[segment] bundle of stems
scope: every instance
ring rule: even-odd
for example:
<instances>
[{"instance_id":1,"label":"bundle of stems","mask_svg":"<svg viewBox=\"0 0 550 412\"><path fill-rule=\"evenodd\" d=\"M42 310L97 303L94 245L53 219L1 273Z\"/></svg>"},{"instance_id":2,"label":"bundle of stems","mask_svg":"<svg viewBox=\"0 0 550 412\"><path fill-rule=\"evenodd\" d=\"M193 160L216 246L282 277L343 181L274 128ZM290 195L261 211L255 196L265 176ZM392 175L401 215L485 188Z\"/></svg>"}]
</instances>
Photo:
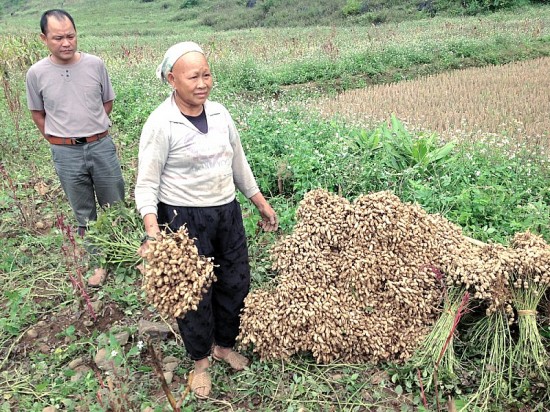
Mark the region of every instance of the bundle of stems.
<instances>
[{"instance_id":1,"label":"bundle of stems","mask_svg":"<svg viewBox=\"0 0 550 412\"><path fill-rule=\"evenodd\" d=\"M472 332L472 345L482 349L483 353L480 383L477 391L472 397L467 406L474 403L484 411L492 403L508 399L510 391L512 375L511 358L512 346L512 342L509 325L508 318L503 306L489 315L482 317L474 326Z\"/></svg>"},{"instance_id":2,"label":"bundle of stems","mask_svg":"<svg viewBox=\"0 0 550 412\"><path fill-rule=\"evenodd\" d=\"M141 244L142 231L142 222L136 211L122 202L118 203L105 209L99 214L97 221L90 224L85 236L85 243L93 258L103 259L108 264L118 267L122 266L129 267L133 267L141 263L143 259L136 253Z\"/></svg>"},{"instance_id":3,"label":"bundle of stems","mask_svg":"<svg viewBox=\"0 0 550 412\"><path fill-rule=\"evenodd\" d=\"M516 254L511 288L512 302L517 312L518 340L513 352L513 365L519 378L517 388L521 391L526 388L532 387L534 383L546 388L547 397L550 397L548 390L550 383L549 372L550 358L540 334L537 323L537 310L550 285L550 247L541 236L528 232L515 234L512 245Z\"/></svg>"},{"instance_id":4,"label":"bundle of stems","mask_svg":"<svg viewBox=\"0 0 550 412\"><path fill-rule=\"evenodd\" d=\"M513 304L517 311L518 317L517 321L519 332L518 340L513 351L513 361L515 369L522 373L518 374L524 379L532 380L534 378L542 381L548 388L550 385L550 379L547 368L550 361L550 357L543 344L537 323L537 308L546 292L548 285L541 282L537 282L533 279L528 279L523 281L520 285L516 282L512 288Z\"/></svg>"},{"instance_id":5,"label":"bundle of stems","mask_svg":"<svg viewBox=\"0 0 550 412\"><path fill-rule=\"evenodd\" d=\"M122 266L127 267L134 267L142 262L142 258L136 253L141 244L140 235L136 232L129 231L123 227L113 226L111 233L106 234L97 232L90 230L86 235L85 241L87 250L90 250L93 259L102 259L106 263L118 267Z\"/></svg>"},{"instance_id":6,"label":"bundle of stems","mask_svg":"<svg viewBox=\"0 0 550 412\"><path fill-rule=\"evenodd\" d=\"M459 363L456 357L453 344L455 332L459 322L467 307L469 299L469 294L464 287L452 287L447 289L444 296L442 312L431 331L422 342L413 355L410 361L412 366L417 369L422 370L428 379L423 383L425 391L428 392L433 384L437 384L437 376L441 380L453 380L456 376L456 370Z\"/></svg>"}]
</instances>

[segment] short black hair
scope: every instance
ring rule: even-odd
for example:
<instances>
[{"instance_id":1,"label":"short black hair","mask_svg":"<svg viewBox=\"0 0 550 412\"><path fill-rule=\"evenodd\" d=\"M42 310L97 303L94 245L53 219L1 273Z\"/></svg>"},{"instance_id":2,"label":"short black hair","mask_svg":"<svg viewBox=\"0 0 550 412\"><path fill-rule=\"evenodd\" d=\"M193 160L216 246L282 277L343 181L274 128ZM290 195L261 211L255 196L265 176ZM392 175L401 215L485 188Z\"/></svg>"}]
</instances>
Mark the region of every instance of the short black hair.
<instances>
[{"instance_id":1,"label":"short black hair","mask_svg":"<svg viewBox=\"0 0 550 412\"><path fill-rule=\"evenodd\" d=\"M53 16L59 20L63 20L64 18L68 18L72 24L76 32L76 27L74 21L72 17L69 13L64 10L60 9L51 9L43 13L40 20L40 28L42 33L46 36L47 29L48 17Z\"/></svg>"}]
</instances>

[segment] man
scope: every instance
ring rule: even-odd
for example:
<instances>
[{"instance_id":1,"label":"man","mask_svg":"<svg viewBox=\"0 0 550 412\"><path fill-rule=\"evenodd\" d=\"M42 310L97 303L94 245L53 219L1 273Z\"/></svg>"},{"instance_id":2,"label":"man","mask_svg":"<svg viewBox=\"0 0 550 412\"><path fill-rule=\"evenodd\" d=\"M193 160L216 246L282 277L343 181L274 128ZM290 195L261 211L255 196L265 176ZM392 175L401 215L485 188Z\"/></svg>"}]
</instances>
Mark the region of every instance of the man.
<instances>
[{"instance_id":1,"label":"man","mask_svg":"<svg viewBox=\"0 0 550 412\"><path fill-rule=\"evenodd\" d=\"M122 200L124 196L124 183L115 147L108 130L110 123L109 117L115 96L105 65L99 57L77 51L77 33L73 18L65 10L53 9L45 12L40 19L41 34L40 38L52 54L33 65L27 73L26 81L28 106L33 120L40 132L50 144L54 165L61 184L78 222L78 233L83 237L88 223L97 218L96 201L103 206ZM90 286L100 286L106 275L105 269L97 268L88 282Z\"/></svg>"}]
</instances>

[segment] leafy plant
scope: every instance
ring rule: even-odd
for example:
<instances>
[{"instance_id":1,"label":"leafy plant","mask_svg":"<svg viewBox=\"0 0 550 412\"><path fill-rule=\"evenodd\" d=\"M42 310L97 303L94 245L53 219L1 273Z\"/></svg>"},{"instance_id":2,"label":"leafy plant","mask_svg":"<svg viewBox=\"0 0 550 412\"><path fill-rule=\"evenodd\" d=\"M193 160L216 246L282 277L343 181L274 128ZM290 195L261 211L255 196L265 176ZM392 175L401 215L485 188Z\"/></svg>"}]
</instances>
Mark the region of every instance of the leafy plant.
<instances>
[{"instance_id":1,"label":"leafy plant","mask_svg":"<svg viewBox=\"0 0 550 412\"><path fill-rule=\"evenodd\" d=\"M29 181L20 184L8 171L3 162L0 162L0 175L2 178L2 188L5 189L4 194L7 201L13 204L19 213L19 217L23 226L30 230L34 230L37 218L37 214L35 206L34 192Z\"/></svg>"},{"instance_id":2,"label":"leafy plant","mask_svg":"<svg viewBox=\"0 0 550 412\"><path fill-rule=\"evenodd\" d=\"M381 134L378 128L372 132L368 132L364 129L362 129L357 133L355 143L361 155L366 158L369 158L373 156L375 151L377 151L383 148Z\"/></svg>"},{"instance_id":3,"label":"leafy plant","mask_svg":"<svg viewBox=\"0 0 550 412\"><path fill-rule=\"evenodd\" d=\"M391 128L384 124L373 133L380 133L380 139L387 155L386 159L387 165L398 171L402 171L412 167L416 167L425 168L429 166L446 160L455 146L455 142L449 142L438 148L437 141L438 139L436 134L431 134L426 137L423 136L415 137L408 132L402 122L393 115L391 117Z\"/></svg>"},{"instance_id":4,"label":"leafy plant","mask_svg":"<svg viewBox=\"0 0 550 412\"><path fill-rule=\"evenodd\" d=\"M141 296L142 292L136 284L135 276L127 279L130 281L125 283L121 282L116 282L114 286L108 285L104 286L105 290L101 295L105 295L114 302L116 302L124 313L128 315L132 315L140 312L145 302L145 297Z\"/></svg>"},{"instance_id":5,"label":"leafy plant","mask_svg":"<svg viewBox=\"0 0 550 412\"><path fill-rule=\"evenodd\" d=\"M0 318L0 332L3 334L8 334L12 336L18 336L25 325L33 321L34 316L32 306L27 297L31 290L29 287L17 290L9 290L4 292L4 296L7 300L8 316Z\"/></svg>"},{"instance_id":6,"label":"leafy plant","mask_svg":"<svg viewBox=\"0 0 550 412\"><path fill-rule=\"evenodd\" d=\"M342 10L342 12L344 16L357 15L361 13L362 3L358 0L347 0L346 4L345 5Z\"/></svg>"},{"instance_id":7,"label":"leafy plant","mask_svg":"<svg viewBox=\"0 0 550 412\"><path fill-rule=\"evenodd\" d=\"M140 409L135 398L135 393L132 389L135 382L131 372L130 365L132 359L138 356L143 346L143 343L133 346L127 351L123 348L112 333L109 333L107 337L107 343L104 348L106 354L105 361L110 364L110 372L105 381L98 375L100 386L103 390L98 390L97 395L98 404L105 409L122 412L131 410ZM102 335L97 339L101 340L106 337Z\"/></svg>"}]
</instances>

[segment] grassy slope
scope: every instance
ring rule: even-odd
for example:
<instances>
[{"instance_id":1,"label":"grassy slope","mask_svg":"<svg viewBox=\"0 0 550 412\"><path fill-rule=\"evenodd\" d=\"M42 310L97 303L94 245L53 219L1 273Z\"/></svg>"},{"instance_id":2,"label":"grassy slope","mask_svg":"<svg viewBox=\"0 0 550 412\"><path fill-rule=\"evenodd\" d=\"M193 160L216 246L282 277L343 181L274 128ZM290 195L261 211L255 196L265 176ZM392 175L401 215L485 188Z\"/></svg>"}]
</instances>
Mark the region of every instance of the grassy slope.
<instances>
[{"instance_id":1,"label":"grassy slope","mask_svg":"<svg viewBox=\"0 0 550 412\"><path fill-rule=\"evenodd\" d=\"M445 17L439 14L434 18L377 25L367 24L336 26L342 22L342 13L338 12L329 20L317 19L321 25L315 27L273 28L255 28L244 30L218 31L200 24L210 11L222 7L220 1L206 0L195 7L182 9L180 0L170 0L146 2L141 1L101 0L95 1L73 0L66 1L64 7L73 14L79 33L79 45L82 50L95 53L107 60L114 58L113 52L129 50L144 61L151 57L157 62L168 45L187 39L198 41L212 53L210 60L215 66L220 63L225 79L220 75L218 80L250 90L266 89L277 92L280 86L315 82L324 84L333 89L360 87L365 84L399 80L461 67L503 63L550 54L548 24L548 8L533 8L487 16L482 19L475 17ZM45 9L61 6L58 1L30 0L19 4L12 14L0 15L0 35L7 34L35 36L38 31L38 19ZM298 11L291 16L279 17L290 9L286 1L275 1L264 21L296 23L302 15ZM216 14L222 16L256 13L263 3L259 1L254 10L244 7L243 2L229 1ZM382 10L387 14L396 16L405 10L417 18L419 12L409 2L393 0L391 8L374 7L372 13ZM245 61L247 73L239 73L247 54L255 58ZM241 82L241 77L252 73L254 81ZM327 1L321 1L317 7L326 8ZM310 4L306 0L296 4Z\"/></svg>"},{"instance_id":2,"label":"grassy slope","mask_svg":"<svg viewBox=\"0 0 550 412\"><path fill-rule=\"evenodd\" d=\"M189 27L196 26L196 21L191 18L180 21L176 24L170 21L178 9L178 0L168 0L162 3L169 7L165 8L158 2L144 3L139 1L101 0L96 1L74 0L64 4L63 8L70 12L73 16L80 32L93 31L107 35L126 34L124 35L166 32L176 32L184 26ZM41 13L47 9L60 7L60 1L43 1L31 0L8 14L1 16L0 31L18 32L37 31Z\"/></svg>"},{"instance_id":3,"label":"grassy slope","mask_svg":"<svg viewBox=\"0 0 550 412\"><path fill-rule=\"evenodd\" d=\"M254 7L246 7L247 2L240 0L200 0L196 6L182 7L184 0L155 0L146 2L138 0L102 0L94 1L78 0L60 1L16 0L1 0L0 5L0 31L7 26L16 26L12 23L16 21L17 30L35 29L40 13L49 8L64 8L73 13L81 29L95 28L110 34L152 33L165 32L176 33L183 28L210 27L217 30L222 30L258 27L299 27L315 25L338 26L349 24L359 24L366 25L407 20L428 18L431 13L425 10L419 12L417 3L405 0L374 0L359 8L360 13L346 13L347 0L258 0ZM436 15L443 16L458 13L460 9L450 7L448 2L435 2L432 10L436 10Z\"/></svg>"}]
</instances>

